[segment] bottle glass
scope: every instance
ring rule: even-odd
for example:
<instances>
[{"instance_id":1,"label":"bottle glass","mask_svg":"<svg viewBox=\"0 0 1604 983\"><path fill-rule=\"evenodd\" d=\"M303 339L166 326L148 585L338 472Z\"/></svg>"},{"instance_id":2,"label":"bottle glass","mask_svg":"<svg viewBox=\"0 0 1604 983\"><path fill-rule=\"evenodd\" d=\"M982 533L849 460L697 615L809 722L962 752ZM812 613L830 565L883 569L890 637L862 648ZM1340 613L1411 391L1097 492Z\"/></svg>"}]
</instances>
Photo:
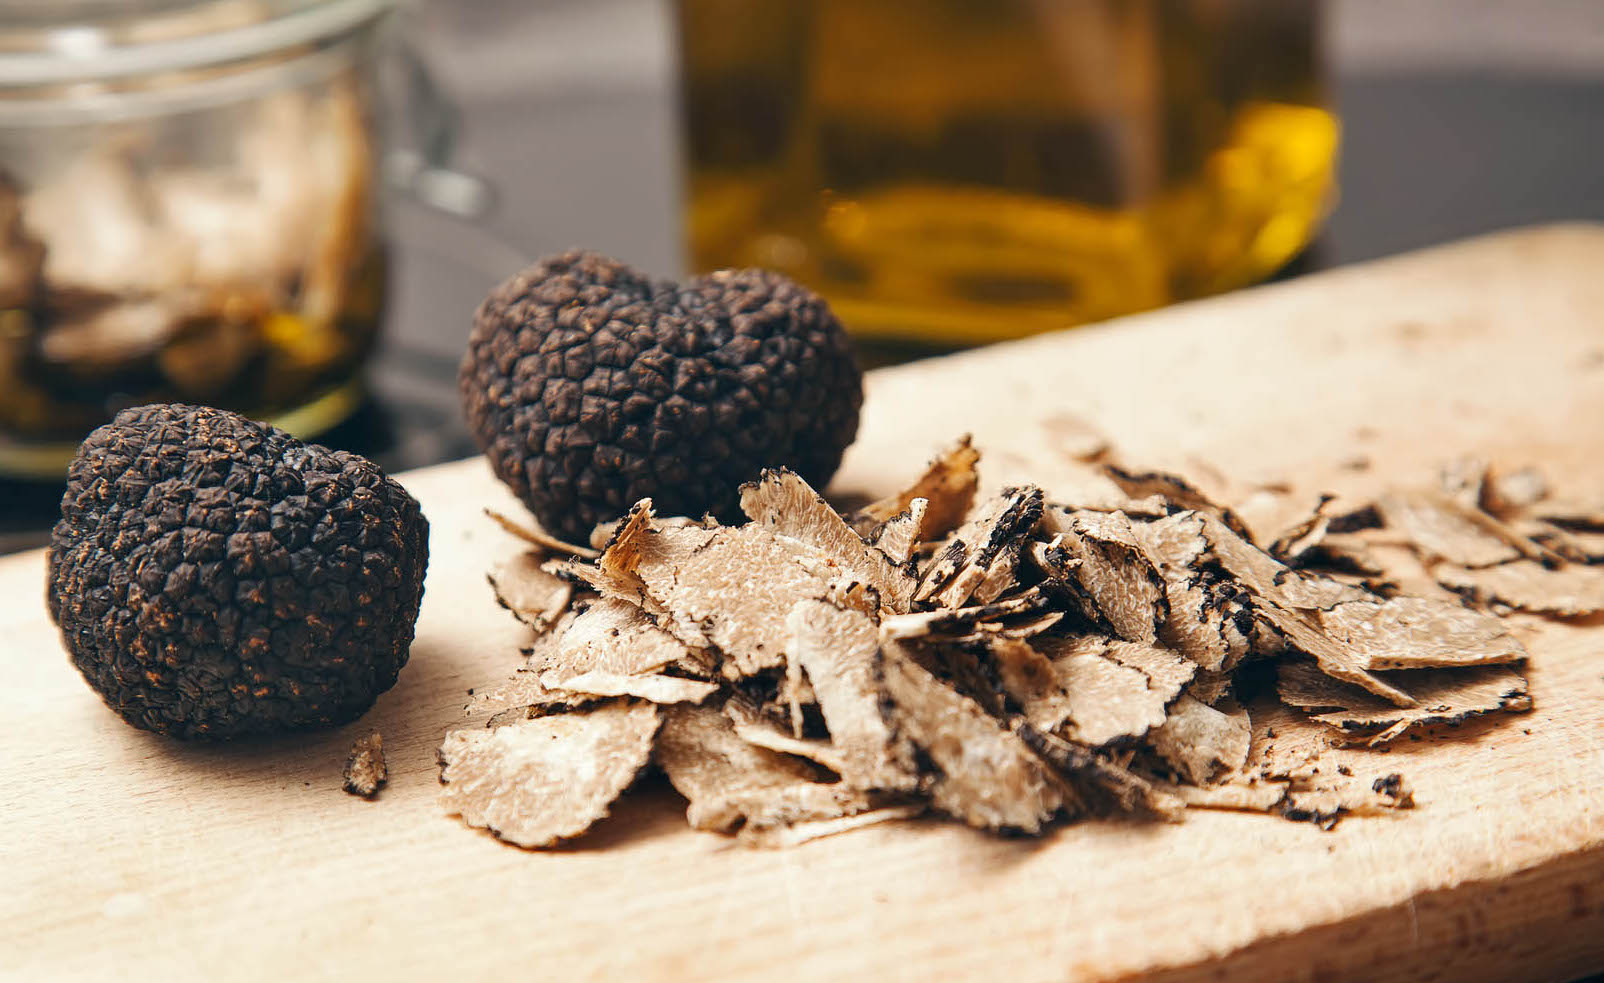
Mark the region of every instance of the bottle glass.
<instances>
[{"instance_id":1,"label":"bottle glass","mask_svg":"<svg viewBox=\"0 0 1604 983\"><path fill-rule=\"evenodd\" d=\"M1305 247L1332 202L1339 127L1324 88L1317 52L1317 0L695 0L679 0L689 256L694 270L756 265L786 272L825 294L849 328L860 335L941 344L979 343L1093 321L1238 287L1273 272Z\"/></svg>"}]
</instances>

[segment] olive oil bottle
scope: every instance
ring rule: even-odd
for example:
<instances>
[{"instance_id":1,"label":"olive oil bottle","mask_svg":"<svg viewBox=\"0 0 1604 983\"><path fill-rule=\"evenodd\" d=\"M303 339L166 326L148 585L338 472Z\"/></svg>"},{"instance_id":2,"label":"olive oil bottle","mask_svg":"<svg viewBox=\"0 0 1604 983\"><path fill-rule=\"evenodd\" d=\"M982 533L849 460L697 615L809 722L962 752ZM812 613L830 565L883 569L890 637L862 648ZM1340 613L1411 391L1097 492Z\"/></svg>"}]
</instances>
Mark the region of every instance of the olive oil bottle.
<instances>
[{"instance_id":1,"label":"olive oil bottle","mask_svg":"<svg viewBox=\"0 0 1604 983\"><path fill-rule=\"evenodd\" d=\"M1318 62L1316 0L679 0L689 251L694 269L758 265L783 271L820 290L859 335L944 344L978 343L1097 320L1240 286L1275 271L1307 243L1332 201L1339 126L1324 93Z\"/></svg>"}]
</instances>

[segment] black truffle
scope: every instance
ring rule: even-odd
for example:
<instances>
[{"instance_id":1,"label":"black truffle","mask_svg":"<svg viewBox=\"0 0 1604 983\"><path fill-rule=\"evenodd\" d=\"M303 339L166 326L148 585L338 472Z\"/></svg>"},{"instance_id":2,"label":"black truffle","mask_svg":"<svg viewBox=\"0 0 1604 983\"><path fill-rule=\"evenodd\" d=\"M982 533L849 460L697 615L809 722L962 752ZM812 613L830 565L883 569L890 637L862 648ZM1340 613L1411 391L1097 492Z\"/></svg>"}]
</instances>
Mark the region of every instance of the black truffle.
<instances>
[{"instance_id":1,"label":"black truffle","mask_svg":"<svg viewBox=\"0 0 1604 983\"><path fill-rule=\"evenodd\" d=\"M173 404L130 408L87 437L72 464L48 555L47 603L74 664L108 704L133 726L188 739L226 740L248 735L338 725L362 714L392 685L405 664L422 595L429 527L413 497L363 457L299 441L284 432L217 409Z\"/></svg>"},{"instance_id":2,"label":"black truffle","mask_svg":"<svg viewBox=\"0 0 1604 983\"><path fill-rule=\"evenodd\" d=\"M467 421L497 475L521 497L547 531L582 543L597 523L616 518L642 497L652 497L660 515L732 515L739 485L770 467L789 467L818 488L827 483L856 432L862 398L861 377L844 330L820 297L777 273L731 269L696 278L682 286L648 279L619 261L577 250L545 259L499 286L478 309L459 379Z\"/></svg>"}]
</instances>

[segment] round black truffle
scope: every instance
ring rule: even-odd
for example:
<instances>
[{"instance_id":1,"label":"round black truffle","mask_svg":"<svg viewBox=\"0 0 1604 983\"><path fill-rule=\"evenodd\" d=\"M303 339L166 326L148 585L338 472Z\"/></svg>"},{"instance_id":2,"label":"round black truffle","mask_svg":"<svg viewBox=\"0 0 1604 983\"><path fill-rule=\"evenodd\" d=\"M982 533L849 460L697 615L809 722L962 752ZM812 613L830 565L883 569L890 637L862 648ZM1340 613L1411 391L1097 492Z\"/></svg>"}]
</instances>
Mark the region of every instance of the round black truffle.
<instances>
[{"instance_id":1,"label":"round black truffle","mask_svg":"<svg viewBox=\"0 0 1604 983\"><path fill-rule=\"evenodd\" d=\"M827 483L855 435L862 401L861 377L845 332L821 297L778 274L757 270L726 270L696 278L682 286L648 279L624 264L592 252L574 251L546 258L498 287L479 308L459 378L467 422L498 476L515 491L549 533L583 542L597 523L614 519L643 497L652 497L659 514L730 516L737 503L738 486L771 467L789 467L818 488Z\"/></svg>"},{"instance_id":2,"label":"round black truffle","mask_svg":"<svg viewBox=\"0 0 1604 983\"><path fill-rule=\"evenodd\" d=\"M302 442L281 431L217 409L173 404L129 408L86 438L72 464L48 555L47 603L74 664L111 708L136 727L187 739L225 740L255 734L338 725L358 717L394 682L407 659L423 590L428 526L415 500L375 465L356 455Z\"/></svg>"}]
</instances>

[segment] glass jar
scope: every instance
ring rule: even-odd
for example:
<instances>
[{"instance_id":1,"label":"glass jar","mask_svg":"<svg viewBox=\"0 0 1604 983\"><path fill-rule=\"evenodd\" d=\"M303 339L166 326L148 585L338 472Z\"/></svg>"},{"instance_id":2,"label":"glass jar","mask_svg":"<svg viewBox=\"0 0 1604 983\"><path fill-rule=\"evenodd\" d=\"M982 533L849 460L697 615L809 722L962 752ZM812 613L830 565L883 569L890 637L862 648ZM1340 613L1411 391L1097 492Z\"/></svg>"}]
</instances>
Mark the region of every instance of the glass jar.
<instances>
[{"instance_id":1,"label":"glass jar","mask_svg":"<svg viewBox=\"0 0 1604 983\"><path fill-rule=\"evenodd\" d=\"M83 435L124 406L171 400L226 406L306 434L331 426L359 404L357 371L374 344L385 291L385 255L377 211L376 40L389 0L64 0L0 0L0 472L55 478Z\"/></svg>"},{"instance_id":2,"label":"glass jar","mask_svg":"<svg viewBox=\"0 0 1604 983\"><path fill-rule=\"evenodd\" d=\"M1110 317L1239 286L1275 271L1307 244L1332 200L1339 127L1323 86L1318 57L1316 0L690 0L679 0L690 262L699 271L734 265L779 268L820 290L858 334L944 344L985 342Z\"/></svg>"}]
</instances>

